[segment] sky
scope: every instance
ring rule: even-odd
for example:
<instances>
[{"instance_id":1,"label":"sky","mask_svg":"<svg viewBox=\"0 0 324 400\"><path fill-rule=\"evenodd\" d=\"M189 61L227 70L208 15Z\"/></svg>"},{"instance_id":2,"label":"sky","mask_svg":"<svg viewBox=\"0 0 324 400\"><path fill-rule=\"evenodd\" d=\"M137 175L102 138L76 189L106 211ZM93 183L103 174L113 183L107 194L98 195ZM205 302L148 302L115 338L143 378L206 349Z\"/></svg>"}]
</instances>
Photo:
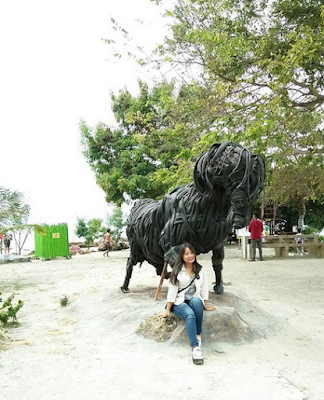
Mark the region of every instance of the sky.
<instances>
[{"instance_id":1,"label":"sky","mask_svg":"<svg viewBox=\"0 0 324 400\"><path fill-rule=\"evenodd\" d=\"M110 59L110 47L102 39L114 37L110 19L114 18L131 32L139 42L150 48L161 42L165 32L162 9L145 0L16 0L12 1L0 1L0 49L1 53L0 80L0 186L24 193L26 202L31 206L30 223L68 223L70 241L76 240L74 232L77 217L105 219L112 209L105 201L105 194L96 183L94 174L85 160L80 143L79 120L84 119L88 125L93 126L100 122L115 125L111 111L110 94L126 87L133 93L137 93L137 78L150 79L133 63L126 60L117 62ZM145 21L141 26L136 22L137 18ZM124 49L122 40L119 45Z\"/></svg>"}]
</instances>

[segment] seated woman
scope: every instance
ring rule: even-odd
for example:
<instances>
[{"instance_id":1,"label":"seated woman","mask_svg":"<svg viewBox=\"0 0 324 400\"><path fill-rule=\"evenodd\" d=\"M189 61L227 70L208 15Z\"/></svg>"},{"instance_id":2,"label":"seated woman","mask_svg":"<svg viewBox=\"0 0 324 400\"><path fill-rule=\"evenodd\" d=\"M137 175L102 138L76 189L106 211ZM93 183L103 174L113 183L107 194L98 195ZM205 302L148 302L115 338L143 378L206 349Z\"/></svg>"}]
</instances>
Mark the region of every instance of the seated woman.
<instances>
[{"instance_id":1,"label":"seated woman","mask_svg":"<svg viewBox=\"0 0 324 400\"><path fill-rule=\"evenodd\" d=\"M185 320L186 328L192 350L192 359L195 364L203 364L203 357L201 349L201 339L203 316L203 310L211 311L215 310L215 306L209 306L207 303L209 295L207 275L201 265L197 262L195 249L191 244L185 243L180 248L178 258L173 268L170 276L166 310L163 312L162 317L169 318L172 312L180 318Z\"/></svg>"}]
</instances>

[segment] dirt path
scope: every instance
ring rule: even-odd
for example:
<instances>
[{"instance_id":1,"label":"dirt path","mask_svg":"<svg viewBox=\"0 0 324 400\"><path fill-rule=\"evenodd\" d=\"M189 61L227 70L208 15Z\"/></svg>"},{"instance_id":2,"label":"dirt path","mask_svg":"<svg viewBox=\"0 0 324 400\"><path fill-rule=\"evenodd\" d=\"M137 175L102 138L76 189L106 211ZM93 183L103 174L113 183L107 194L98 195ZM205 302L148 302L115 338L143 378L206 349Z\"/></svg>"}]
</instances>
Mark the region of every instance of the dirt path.
<instances>
[{"instance_id":1,"label":"dirt path","mask_svg":"<svg viewBox=\"0 0 324 400\"><path fill-rule=\"evenodd\" d=\"M135 333L141 322L164 307L167 282L165 283L160 301L153 301L159 279L153 267L145 263L141 268L135 267L130 286L132 293L125 295L120 293L119 288L123 280L128 251L113 252L109 258L104 258L101 253L73 257L71 260L35 261L28 263L0 265L0 291L4 297L13 291L25 303L18 315L20 326L7 331L13 341L0 350L0 386L1 398L8 400L92 399L96 400L119 399L166 399L174 397L178 400L202 399L241 400L323 400L324 342L324 263L322 259L294 258L279 260L268 258L263 262L250 263L241 259L239 250L234 246L228 246L224 266L225 295L221 296L211 295L210 302L217 306L216 314L231 307L239 313L241 319L259 333L259 338L249 343L238 342L235 337L218 340L206 339L203 345L205 360L203 367L192 364L189 346L184 342L171 341L163 344L142 337ZM198 258L209 272L211 290L213 278L208 254ZM66 307L61 307L59 298L67 294L71 303Z\"/></svg>"}]
</instances>

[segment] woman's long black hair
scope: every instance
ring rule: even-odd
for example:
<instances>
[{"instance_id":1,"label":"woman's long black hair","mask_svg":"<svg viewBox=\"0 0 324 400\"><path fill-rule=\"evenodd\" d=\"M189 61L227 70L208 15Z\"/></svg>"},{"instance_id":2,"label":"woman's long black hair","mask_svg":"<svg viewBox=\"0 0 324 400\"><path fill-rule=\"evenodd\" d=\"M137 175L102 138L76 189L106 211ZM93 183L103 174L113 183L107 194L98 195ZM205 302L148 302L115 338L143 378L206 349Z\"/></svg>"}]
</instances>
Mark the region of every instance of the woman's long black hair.
<instances>
[{"instance_id":1,"label":"woman's long black hair","mask_svg":"<svg viewBox=\"0 0 324 400\"><path fill-rule=\"evenodd\" d=\"M194 247L189 243L183 243L179 249L178 257L175 263L171 273L170 276L170 282L174 285L178 284L177 283L177 277L182 267L183 263L183 256L187 247L188 248L192 251L191 252L196 255L196 251ZM202 267L197 261L197 258L193 263L193 272L195 273L196 279L199 279L199 273Z\"/></svg>"}]
</instances>

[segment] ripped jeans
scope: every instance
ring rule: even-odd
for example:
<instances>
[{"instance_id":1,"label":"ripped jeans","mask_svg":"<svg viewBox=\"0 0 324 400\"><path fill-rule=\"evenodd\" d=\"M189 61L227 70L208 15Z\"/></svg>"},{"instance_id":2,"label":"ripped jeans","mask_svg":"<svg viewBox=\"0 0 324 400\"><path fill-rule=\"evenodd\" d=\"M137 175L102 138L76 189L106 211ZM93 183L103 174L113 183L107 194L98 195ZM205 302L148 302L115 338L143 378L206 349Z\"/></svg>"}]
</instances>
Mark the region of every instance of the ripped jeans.
<instances>
[{"instance_id":1,"label":"ripped jeans","mask_svg":"<svg viewBox=\"0 0 324 400\"><path fill-rule=\"evenodd\" d=\"M185 320L185 324L191 347L197 347L198 345L197 335L201 335L202 330L203 314L203 303L201 299L197 297L193 297L192 299L179 305L173 305L172 312L173 310L174 314L180 318Z\"/></svg>"}]
</instances>

